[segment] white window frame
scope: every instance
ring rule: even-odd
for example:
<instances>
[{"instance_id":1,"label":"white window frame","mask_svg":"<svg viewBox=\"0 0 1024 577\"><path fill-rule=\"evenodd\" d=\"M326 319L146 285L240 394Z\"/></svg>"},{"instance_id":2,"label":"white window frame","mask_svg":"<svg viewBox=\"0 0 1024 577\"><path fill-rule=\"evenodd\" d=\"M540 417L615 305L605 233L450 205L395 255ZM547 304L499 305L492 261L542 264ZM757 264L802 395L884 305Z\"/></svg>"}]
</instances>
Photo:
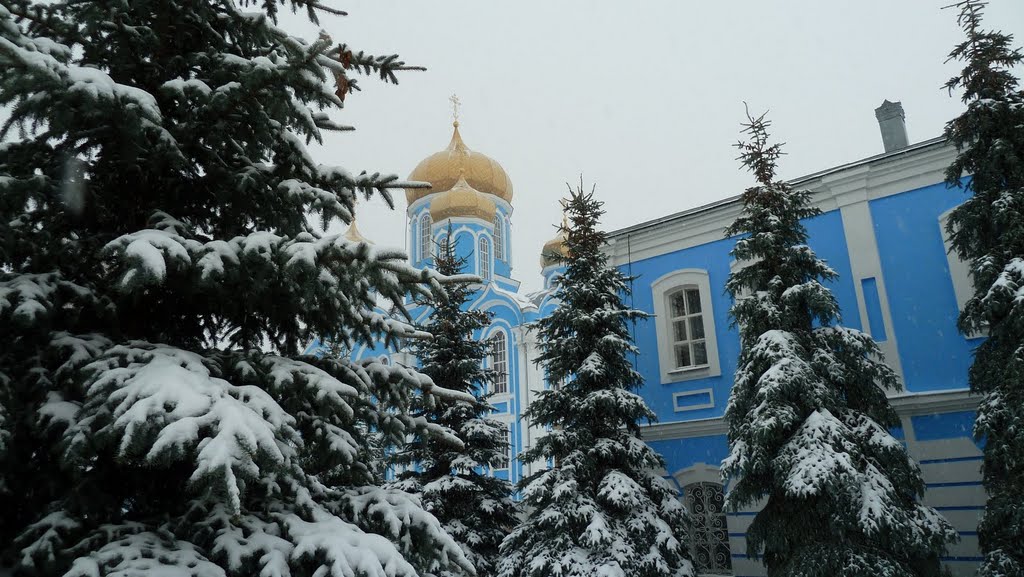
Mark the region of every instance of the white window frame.
<instances>
[{"instance_id":1,"label":"white window frame","mask_svg":"<svg viewBox=\"0 0 1024 577\"><path fill-rule=\"evenodd\" d=\"M721 375L710 283L708 271L701 269L680 269L664 275L653 282L651 288L653 295L655 322L657 337L660 374L662 383L678 382ZM707 358L707 364L698 366L677 367L674 346L674 334L672 324L671 295L688 287L696 288L699 292Z\"/></svg>"},{"instance_id":2,"label":"white window frame","mask_svg":"<svg viewBox=\"0 0 1024 577\"><path fill-rule=\"evenodd\" d=\"M491 391L495 396L509 395L509 373L508 369L509 363L508 338L504 331L498 330L487 339L490 349L488 356L488 364L490 369L496 372L497 377L491 384Z\"/></svg>"},{"instance_id":3,"label":"white window frame","mask_svg":"<svg viewBox=\"0 0 1024 577\"><path fill-rule=\"evenodd\" d=\"M493 224L494 228L494 249L495 259L505 260L505 249L504 218L500 213L496 213Z\"/></svg>"},{"instance_id":4,"label":"white window frame","mask_svg":"<svg viewBox=\"0 0 1024 577\"><path fill-rule=\"evenodd\" d=\"M478 240L478 274L486 283L491 277L491 252L489 239L485 236L480 236Z\"/></svg>"},{"instance_id":5,"label":"white window frame","mask_svg":"<svg viewBox=\"0 0 1024 577\"><path fill-rule=\"evenodd\" d=\"M509 424L502 422L502 431L500 440L506 444L503 462L499 462L492 465L492 471L510 471L512 459L512 439L511 430Z\"/></svg>"},{"instance_id":6,"label":"white window frame","mask_svg":"<svg viewBox=\"0 0 1024 577\"><path fill-rule=\"evenodd\" d=\"M432 220L429 213L425 213L420 216L418 225L420 228L419 232L420 238L420 256L421 260L426 260L432 256Z\"/></svg>"}]
</instances>

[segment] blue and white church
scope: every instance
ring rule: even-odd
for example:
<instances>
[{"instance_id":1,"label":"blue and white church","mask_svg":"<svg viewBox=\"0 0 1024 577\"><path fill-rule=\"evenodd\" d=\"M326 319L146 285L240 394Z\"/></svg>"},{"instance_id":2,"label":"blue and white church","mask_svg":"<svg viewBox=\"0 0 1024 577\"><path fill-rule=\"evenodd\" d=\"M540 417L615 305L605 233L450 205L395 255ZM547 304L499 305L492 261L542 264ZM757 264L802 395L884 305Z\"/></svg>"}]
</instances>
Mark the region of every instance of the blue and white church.
<instances>
[{"instance_id":1,"label":"blue and white church","mask_svg":"<svg viewBox=\"0 0 1024 577\"><path fill-rule=\"evenodd\" d=\"M822 214L806 221L811 246L840 276L830 285L842 307L842 323L872 335L903 382L904 390L890 394L903 426L895 432L921 467L927 486L925 502L939 510L961 533L943 561L954 575L972 575L981 559L975 530L986 501L979 474L983 454L971 434L978 399L968 393L967 373L974 349L985 335L961 336L955 320L972 292L966 265L950 252L944 225L949 212L966 199L964 190L947 188L943 175L956 153L941 137L910 144L901 104L887 101L876 110L884 152L791 180L791 185L810 190ZM764 566L746 557L745 533L757 509L725 513L719 465L727 453L726 424L722 421L739 353L739 338L727 315L732 302L724 287L729 274L745 265L728 255L734 243L723 234L742 209L738 196L611 232L607 250L613 264L634 278L631 306L653 315L635 326L636 366L646 382L640 392L659 420L643 429L645 440L666 458L665 477L677 485L680 497L698 520L690 545L702 575L762 576ZM430 182L431 189L408 189L409 254L414 266L431 267L432 247L454 240L472 271L483 279L470 306L494 313L493 324L475 337L493 344L488 363L502 375L491 392L498 419L506 423L511 450L507 462L492 473L515 482L544 464L519 462L515 457L544 433L520 419L533 397L548 385L536 364L536 337L527 325L551 312L558 304L552 282L559 269L549 258L540 258L544 290L522 295L509 257L512 244L513 185L501 164L464 144L457 121L448 147L427 157L409 174L409 180ZM416 364L407 352L378 350L353 350L354 358L380 354L395 363ZM544 245L543 256L565 250L558 236ZM421 322L430 311L412 309Z\"/></svg>"}]
</instances>

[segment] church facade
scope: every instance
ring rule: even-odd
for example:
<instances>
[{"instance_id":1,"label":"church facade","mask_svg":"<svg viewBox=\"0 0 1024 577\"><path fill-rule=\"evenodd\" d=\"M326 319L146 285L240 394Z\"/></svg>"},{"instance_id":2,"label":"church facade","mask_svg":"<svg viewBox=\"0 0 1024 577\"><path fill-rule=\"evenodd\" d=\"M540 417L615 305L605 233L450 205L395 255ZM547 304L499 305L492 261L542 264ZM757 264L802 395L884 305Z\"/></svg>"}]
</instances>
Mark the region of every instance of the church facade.
<instances>
[{"instance_id":1,"label":"church facade","mask_svg":"<svg viewBox=\"0 0 1024 577\"><path fill-rule=\"evenodd\" d=\"M965 200L965 191L944 185L944 171L956 154L941 138L908 145L900 105L888 102L877 110L886 152L790 181L792 185L810 190L822 214L805 222L813 250L840 274L830 285L841 305L844 325L865 331L877 341L905 388L890 394L903 426L895 432L920 464L927 487L925 502L937 508L961 533L943 560L955 575L972 575L980 559L975 530L986 500L980 484L981 451L971 435L977 399L968 394L967 371L982 334L966 338L957 331L956 318L971 292L966 265L951 253L943 225L950 210ZM614 264L634 278L630 305L653 316L636 324L633 335L640 352L635 362L646 383L640 392L659 420L643 429L645 440L666 458L665 472L699 522L690 544L702 575L765 575L763 566L745 556L745 531L757 510L725 512L719 464L728 452L723 416L739 354L739 339L727 316L732 301L724 289L729 273L744 265L729 256L734 241L723 234L742 209L738 196L612 232L607 250ZM559 269L548 256L540 259L544 290L521 295L509 255L512 244L513 186L501 165L464 144L457 122L449 146L421 161L408 179L429 182L433 187L407 191L410 259L415 266L430 266L434 247L452 241L472 272L483 279L470 306L494 313L492 325L474 337L493 344L488 364L502 375L490 391L497 418L507 424L511 454L492 474L517 482L544 464L519 462L515 457L544 433L520 418L532 399L548 385L536 364L537 342L528 324L550 313L558 305L552 282ZM384 356L391 362L416 364L409 354L381 349L352 351L353 357ZM543 256L565 249L558 236L544 245ZM430 310L412 309L417 321L424 321Z\"/></svg>"}]
</instances>

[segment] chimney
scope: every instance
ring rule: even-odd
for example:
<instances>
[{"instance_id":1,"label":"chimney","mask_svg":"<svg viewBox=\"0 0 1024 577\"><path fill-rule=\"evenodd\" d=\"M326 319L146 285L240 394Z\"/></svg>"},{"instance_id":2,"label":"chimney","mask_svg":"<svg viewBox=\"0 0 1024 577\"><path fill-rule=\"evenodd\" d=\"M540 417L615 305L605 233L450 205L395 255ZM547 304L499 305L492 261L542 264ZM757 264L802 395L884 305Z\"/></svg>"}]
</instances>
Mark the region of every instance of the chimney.
<instances>
[{"instance_id":1,"label":"chimney","mask_svg":"<svg viewBox=\"0 0 1024 577\"><path fill-rule=\"evenodd\" d=\"M909 143L905 122L905 114L901 102L892 102L885 100L880 107L875 109L875 115L879 124L885 152L890 152L907 147Z\"/></svg>"}]
</instances>

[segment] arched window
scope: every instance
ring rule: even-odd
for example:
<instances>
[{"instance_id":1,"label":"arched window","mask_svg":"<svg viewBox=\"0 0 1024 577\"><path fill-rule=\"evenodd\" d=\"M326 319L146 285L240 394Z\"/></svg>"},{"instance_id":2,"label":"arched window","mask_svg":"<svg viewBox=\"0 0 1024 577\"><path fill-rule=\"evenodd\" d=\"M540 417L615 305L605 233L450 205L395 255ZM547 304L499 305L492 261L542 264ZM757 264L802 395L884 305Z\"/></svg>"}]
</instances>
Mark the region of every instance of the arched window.
<instances>
[{"instance_id":1,"label":"arched window","mask_svg":"<svg viewBox=\"0 0 1024 577\"><path fill-rule=\"evenodd\" d=\"M446 234L441 234L438 245L440 255L447 255L449 247L449 236Z\"/></svg>"},{"instance_id":2,"label":"arched window","mask_svg":"<svg viewBox=\"0 0 1024 577\"><path fill-rule=\"evenodd\" d=\"M430 258L432 254L432 248L431 244L432 238L431 232L432 222L431 218L429 214L423 214L419 220L420 234L420 258L425 259Z\"/></svg>"},{"instance_id":3,"label":"arched window","mask_svg":"<svg viewBox=\"0 0 1024 577\"><path fill-rule=\"evenodd\" d=\"M721 484L708 482L699 482L685 486L685 504L691 515L690 549L697 573L701 575L732 575L731 554L726 517L723 510L724 496Z\"/></svg>"},{"instance_id":4,"label":"arched window","mask_svg":"<svg viewBox=\"0 0 1024 577\"><path fill-rule=\"evenodd\" d=\"M479 240L478 248L479 268L478 266L479 276L485 281L489 279L491 275L490 260L490 249L489 242L486 237L481 236Z\"/></svg>"},{"instance_id":5,"label":"arched window","mask_svg":"<svg viewBox=\"0 0 1024 577\"><path fill-rule=\"evenodd\" d=\"M508 363L507 340L504 332L499 331L492 336L489 340L490 345L489 366L496 373L492 391L496 394L501 394L508 393Z\"/></svg>"},{"instance_id":6,"label":"arched window","mask_svg":"<svg viewBox=\"0 0 1024 577\"><path fill-rule=\"evenodd\" d=\"M494 220L494 233L495 259L505 259L504 234L504 219L500 214L496 214Z\"/></svg>"}]
</instances>

